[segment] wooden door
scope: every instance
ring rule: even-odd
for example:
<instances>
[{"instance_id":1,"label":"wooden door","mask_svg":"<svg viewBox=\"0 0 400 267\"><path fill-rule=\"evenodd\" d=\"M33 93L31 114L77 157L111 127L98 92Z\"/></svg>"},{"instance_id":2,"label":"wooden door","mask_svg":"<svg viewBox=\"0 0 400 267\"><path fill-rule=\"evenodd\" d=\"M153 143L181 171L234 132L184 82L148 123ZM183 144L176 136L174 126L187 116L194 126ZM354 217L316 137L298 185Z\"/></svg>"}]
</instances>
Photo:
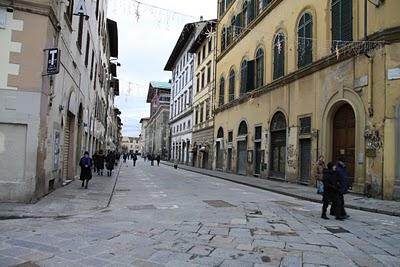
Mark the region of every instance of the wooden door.
<instances>
[{"instance_id":1,"label":"wooden door","mask_svg":"<svg viewBox=\"0 0 400 267\"><path fill-rule=\"evenodd\" d=\"M354 180L355 168L355 116L354 112L352 108L349 104L344 104L336 113L333 122L333 153L332 157L335 162L340 158L342 158L347 168L347 171L349 175L350 184L352 184Z\"/></svg>"},{"instance_id":2,"label":"wooden door","mask_svg":"<svg viewBox=\"0 0 400 267\"><path fill-rule=\"evenodd\" d=\"M311 139L301 139L300 142L300 182L303 183L309 183L310 178L311 166Z\"/></svg>"},{"instance_id":3,"label":"wooden door","mask_svg":"<svg viewBox=\"0 0 400 267\"><path fill-rule=\"evenodd\" d=\"M246 175L247 173L247 142L245 141L239 141L238 144L238 149L237 154L238 152L237 163L237 173L242 175Z\"/></svg>"}]
</instances>

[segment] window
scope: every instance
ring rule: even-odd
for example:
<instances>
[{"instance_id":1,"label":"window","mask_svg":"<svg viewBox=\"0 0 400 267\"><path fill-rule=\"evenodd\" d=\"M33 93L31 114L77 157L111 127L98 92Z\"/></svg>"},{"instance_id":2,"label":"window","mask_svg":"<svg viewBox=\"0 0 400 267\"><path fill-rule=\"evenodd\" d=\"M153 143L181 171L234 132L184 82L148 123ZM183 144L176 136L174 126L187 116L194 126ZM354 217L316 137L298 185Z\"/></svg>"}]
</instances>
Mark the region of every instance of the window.
<instances>
[{"instance_id":1,"label":"window","mask_svg":"<svg viewBox=\"0 0 400 267\"><path fill-rule=\"evenodd\" d=\"M208 42L208 53L210 54L212 51L212 38L211 36Z\"/></svg>"},{"instance_id":2,"label":"window","mask_svg":"<svg viewBox=\"0 0 400 267\"><path fill-rule=\"evenodd\" d=\"M200 106L200 122L201 124L204 120L204 103L201 103Z\"/></svg>"},{"instance_id":3,"label":"window","mask_svg":"<svg viewBox=\"0 0 400 267\"><path fill-rule=\"evenodd\" d=\"M80 16L79 19L78 31L77 42L78 49L81 50L82 48L82 43L83 27L83 20L84 20L83 16Z\"/></svg>"},{"instance_id":4,"label":"window","mask_svg":"<svg viewBox=\"0 0 400 267\"><path fill-rule=\"evenodd\" d=\"M101 0L96 0L96 19L98 19L99 13L99 1Z\"/></svg>"},{"instance_id":5,"label":"window","mask_svg":"<svg viewBox=\"0 0 400 267\"><path fill-rule=\"evenodd\" d=\"M263 49L259 48L256 54L256 88L258 88L264 85L264 53Z\"/></svg>"},{"instance_id":6,"label":"window","mask_svg":"<svg viewBox=\"0 0 400 267\"><path fill-rule=\"evenodd\" d=\"M284 58L285 50L285 38L284 34L281 32L277 34L277 35L274 42L274 65L273 78L276 79L282 77L284 74L284 64L285 56Z\"/></svg>"},{"instance_id":7,"label":"window","mask_svg":"<svg viewBox=\"0 0 400 267\"><path fill-rule=\"evenodd\" d=\"M201 51L199 51L197 55L197 63L199 67L201 63Z\"/></svg>"},{"instance_id":8,"label":"window","mask_svg":"<svg viewBox=\"0 0 400 267\"><path fill-rule=\"evenodd\" d=\"M230 26L232 30L232 36L234 40L236 36L236 16L233 16L231 20L231 26Z\"/></svg>"},{"instance_id":9,"label":"window","mask_svg":"<svg viewBox=\"0 0 400 267\"><path fill-rule=\"evenodd\" d=\"M93 89L96 90L96 86L97 74L97 70L98 66L96 62L95 67L95 71L94 78Z\"/></svg>"},{"instance_id":10,"label":"window","mask_svg":"<svg viewBox=\"0 0 400 267\"><path fill-rule=\"evenodd\" d=\"M90 35L88 31L87 34L86 46L85 61L85 66L88 67L89 56L90 42Z\"/></svg>"},{"instance_id":11,"label":"window","mask_svg":"<svg viewBox=\"0 0 400 267\"><path fill-rule=\"evenodd\" d=\"M225 85L225 81L223 77L222 76L220 80L219 97L219 106L222 106L224 103Z\"/></svg>"},{"instance_id":12,"label":"window","mask_svg":"<svg viewBox=\"0 0 400 267\"><path fill-rule=\"evenodd\" d=\"M262 126L256 126L255 129L255 140L257 141L261 141L262 137Z\"/></svg>"},{"instance_id":13,"label":"window","mask_svg":"<svg viewBox=\"0 0 400 267\"><path fill-rule=\"evenodd\" d=\"M92 49L91 63L90 78L91 81L93 78L93 74L94 60L94 52Z\"/></svg>"},{"instance_id":14,"label":"window","mask_svg":"<svg viewBox=\"0 0 400 267\"><path fill-rule=\"evenodd\" d=\"M188 129L190 129L191 125L191 121L189 119L188 124Z\"/></svg>"},{"instance_id":15,"label":"window","mask_svg":"<svg viewBox=\"0 0 400 267\"><path fill-rule=\"evenodd\" d=\"M341 42L337 42L337 40L348 41L352 41L353 37L352 26L352 0L332 0L331 9L331 14L332 24L331 28L332 34L332 49L336 49L336 47L340 47L344 44Z\"/></svg>"},{"instance_id":16,"label":"window","mask_svg":"<svg viewBox=\"0 0 400 267\"><path fill-rule=\"evenodd\" d=\"M225 50L226 46L226 28L223 28L221 36L221 49L224 50Z\"/></svg>"},{"instance_id":17,"label":"window","mask_svg":"<svg viewBox=\"0 0 400 267\"><path fill-rule=\"evenodd\" d=\"M235 97L235 72L233 69L230 71L229 80L229 101L233 101Z\"/></svg>"},{"instance_id":18,"label":"window","mask_svg":"<svg viewBox=\"0 0 400 267\"><path fill-rule=\"evenodd\" d=\"M256 8L255 4L256 0L249 0L248 3L247 9L247 13L248 17L247 24L249 24L254 20L255 16Z\"/></svg>"},{"instance_id":19,"label":"window","mask_svg":"<svg viewBox=\"0 0 400 267\"><path fill-rule=\"evenodd\" d=\"M247 26L248 22L248 1L245 1L243 4L242 19L242 26L243 28Z\"/></svg>"},{"instance_id":20,"label":"window","mask_svg":"<svg viewBox=\"0 0 400 267\"><path fill-rule=\"evenodd\" d=\"M247 135L248 132L247 127L247 123L244 121L242 121L239 126L238 131L238 136L243 136Z\"/></svg>"},{"instance_id":21,"label":"window","mask_svg":"<svg viewBox=\"0 0 400 267\"><path fill-rule=\"evenodd\" d=\"M205 70L203 70L201 74L201 89L203 89L205 85Z\"/></svg>"},{"instance_id":22,"label":"window","mask_svg":"<svg viewBox=\"0 0 400 267\"><path fill-rule=\"evenodd\" d=\"M310 134L311 132L311 118L309 115L308 117L300 118L300 134Z\"/></svg>"},{"instance_id":23,"label":"window","mask_svg":"<svg viewBox=\"0 0 400 267\"><path fill-rule=\"evenodd\" d=\"M66 11L67 18L70 20L68 21L72 23L74 8L74 0L70 0L69 3L69 4Z\"/></svg>"},{"instance_id":24,"label":"window","mask_svg":"<svg viewBox=\"0 0 400 267\"><path fill-rule=\"evenodd\" d=\"M233 131L229 131L228 134L228 143L232 143L233 141Z\"/></svg>"},{"instance_id":25,"label":"window","mask_svg":"<svg viewBox=\"0 0 400 267\"><path fill-rule=\"evenodd\" d=\"M241 71L240 88L240 94L241 96L245 94L247 90L247 65L247 60L243 60L243 61L241 65Z\"/></svg>"},{"instance_id":26,"label":"window","mask_svg":"<svg viewBox=\"0 0 400 267\"><path fill-rule=\"evenodd\" d=\"M298 66L299 68L309 64L312 63L312 30L313 26L312 17L309 13L305 13L300 19L298 29Z\"/></svg>"},{"instance_id":27,"label":"window","mask_svg":"<svg viewBox=\"0 0 400 267\"><path fill-rule=\"evenodd\" d=\"M210 117L210 100L209 98L206 102L206 119L207 121Z\"/></svg>"},{"instance_id":28,"label":"window","mask_svg":"<svg viewBox=\"0 0 400 267\"><path fill-rule=\"evenodd\" d=\"M238 36L241 32L241 25L242 27L241 22L242 24L241 20L242 22L241 16L239 13L236 17L235 26L235 35Z\"/></svg>"},{"instance_id":29,"label":"window","mask_svg":"<svg viewBox=\"0 0 400 267\"><path fill-rule=\"evenodd\" d=\"M195 124L196 126L199 122L198 120L199 118L199 109L200 108L196 107L195 118Z\"/></svg>"},{"instance_id":30,"label":"window","mask_svg":"<svg viewBox=\"0 0 400 267\"><path fill-rule=\"evenodd\" d=\"M206 45L203 46L202 56L202 60L204 60L206 55Z\"/></svg>"},{"instance_id":31,"label":"window","mask_svg":"<svg viewBox=\"0 0 400 267\"><path fill-rule=\"evenodd\" d=\"M223 138L224 136L223 128L221 126L218 130L217 134L217 138Z\"/></svg>"},{"instance_id":32,"label":"window","mask_svg":"<svg viewBox=\"0 0 400 267\"><path fill-rule=\"evenodd\" d=\"M211 63L208 63L207 68L207 84L211 82Z\"/></svg>"},{"instance_id":33,"label":"window","mask_svg":"<svg viewBox=\"0 0 400 267\"><path fill-rule=\"evenodd\" d=\"M199 92L200 90L200 77L201 76L197 75L197 79L196 92Z\"/></svg>"}]
</instances>

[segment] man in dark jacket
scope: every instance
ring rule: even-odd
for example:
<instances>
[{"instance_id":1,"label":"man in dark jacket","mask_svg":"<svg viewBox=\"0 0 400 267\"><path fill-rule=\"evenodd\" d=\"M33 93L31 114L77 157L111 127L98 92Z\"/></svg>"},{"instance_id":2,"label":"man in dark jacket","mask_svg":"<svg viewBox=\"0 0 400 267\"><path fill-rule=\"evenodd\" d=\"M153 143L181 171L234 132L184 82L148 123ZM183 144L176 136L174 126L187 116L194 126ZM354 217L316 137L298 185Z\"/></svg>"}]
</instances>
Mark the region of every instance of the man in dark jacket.
<instances>
[{"instance_id":1,"label":"man in dark jacket","mask_svg":"<svg viewBox=\"0 0 400 267\"><path fill-rule=\"evenodd\" d=\"M339 193L337 203L336 202L335 215L337 220L341 220L345 219L349 217L346 212L344 206L344 194L348 193L348 175L347 170L342 158L339 158L339 159L336 164L336 174L338 178L339 189Z\"/></svg>"},{"instance_id":2,"label":"man in dark jacket","mask_svg":"<svg viewBox=\"0 0 400 267\"><path fill-rule=\"evenodd\" d=\"M158 166L159 166L161 159L160 155L158 153L156 157L157 165Z\"/></svg>"},{"instance_id":3,"label":"man in dark jacket","mask_svg":"<svg viewBox=\"0 0 400 267\"><path fill-rule=\"evenodd\" d=\"M336 204L339 193L339 184L338 179L334 170L333 169L334 163L330 161L327 165L327 169L323 169L323 184L324 188L323 193L323 197L322 201L323 201L322 213L321 218L325 219L329 219L326 214L329 203L332 203L332 206L335 206Z\"/></svg>"},{"instance_id":4,"label":"man in dark jacket","mask_svg":"<svg viewBox=\"0 0 400 267\"><path fill-rule=\"evenodd\" d=\"M135 152L133 155L132 153L133 165L134 166L136 166L137 156Z\"/></svg>"},{"instance_id":5,"label":"man in dark jacket","mask_svg":"<svg viewBox=\"0 0 400 267\"><path fill-rule=\"evenodd\" d=\"M105 156L103 150L100 150L98 154L97 153L96 162L96 167L98 174L99 175L103 176L104 165L105 161Z\"/></svg>"}]
</instances>

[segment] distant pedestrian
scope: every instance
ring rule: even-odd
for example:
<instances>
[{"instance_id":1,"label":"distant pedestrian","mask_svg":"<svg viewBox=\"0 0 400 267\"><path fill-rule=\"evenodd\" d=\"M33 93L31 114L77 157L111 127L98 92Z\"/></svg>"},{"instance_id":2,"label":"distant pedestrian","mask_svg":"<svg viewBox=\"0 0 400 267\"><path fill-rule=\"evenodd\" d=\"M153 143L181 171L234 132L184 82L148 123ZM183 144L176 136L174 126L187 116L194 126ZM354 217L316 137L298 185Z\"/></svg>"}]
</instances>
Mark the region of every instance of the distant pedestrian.
<instances>
[{"instance_id":1,"label":"distant pedestrian","mask_svg":"<svg viewBox=\"0 0 400 267\"><path fill-rule=\"evenodd\" d=\"M103 150L99 150L99 152L96 157L96 167L98 175L104 176L103 175L105 160L105 156Z\"/></svg>"},{"instance_id":2,"label":"distant pedestrian","mask_svg":"<svg viewBox=\"0 0 400 267\"><path fill-rule=\"evenodd\" d=\"M134 154L132 156L133 162L133 166L136 166L137 156L138 155Z\"/></svg>"},{"instance_id":3,"label":"distant pedestrian","mask_svg":"<svg viewBox=\"0 0 400 267\"><path fill-rule=\"evenodd\" d=\"M96 163L97 163L98 151L95 151L95 152L92 157L93 163L93 171L96 172L97 172Z\"/></svg>"},{"instance_id":4,"label":"distant pedestrian","mask_svg":"<svg viewBox=\"0 0 400 267\"><path fill-rule=\"evenodd\" d=\"M336 219L338 220L342 220L347 218L350 217L346 212L344 206L344 194L348 193L349 186L348 175L346 167L343 158L339 158L339 159L336 164L336 174L338 178L339 188L339 194L335 209L334 210Z\"/></svg>"},{"instance_id":5,"label":"distant pedestrian","mask_svg":"<svg viewBox=\"0 0 400 267\"><path fill-rule=\"evenodd\" d=\"M317 192L318 194L322 194L324 190L323 189L323 175L325 167L324 157L321 155L318 160L316 164L316 178Z\"/></svg>"},{"instance_id":6,"label":"distant pedestrian","mask_svg":"<svg viewBox=\"0 0 400 267\"><path fill-rule=\"evenodd\" d=\"M92 178L92 174L91 169L93 165L93 161L92 158L89 157L89 152L87 151L85 151L84 156L80 158L79 166L81 167L80 180L82 180L82 187L86 186L85 187L86 190L88 187L89 180ZM86 180L86 185L85 183Z\"/></svg>"},{"instance_id":7,"label":"distant pedestrian","mask_svg":"<svg viewBox=\"0 0 400 267\"><path fill-rule=\"evenodd\" d=\"M156 157L157 165L158 166L159 166L161 159L160 155L158 153Z\"/></svg>"},{"instance_id":8,"label":"distant pedestrian","mask_svg":"<svg viewBox=\"0 0 400 267\"><path fill-rule=\"evenodd\" d=\"M123 155L123 161L125 164L127 159L127 155L125 152Z\"/></svg>"},{"instance_id":9,"label":"distant pedestrian","mask_svg":"<svg viewBox=\"0 0 400 267\"><path fill-rule=\"evenodd\" d=\"M154 162L155 158L154 154L153 154L150 156L151 166L154 166Z\"/></svg>"},{"instance_id":10,"label":"distant pedestrian","mask_svg":"<svg viewBox=\"0 0 400 267\"><path fill-rule=\"evenodd\" d=\"M144 162L146 162L147 158L147 156L145 155L143 155Z\"/></svg>"},{"instance_id":11,"label":"distant pedestrian","mask_svg":"<svg viewBox=\"0 0 400 267\"><path fill-rule=\"evenodd\" d=\"M325 219L329 219L326 214L328 206L329 206L330 202L332 206L336 206L336 202L338 201L339 193L339 184L337 176L334 170L333 171L334 163L330 161L327 165L327 168L323 170L323 189L324 187L323 193L323 197L322 201L323 201L322 213L321 218Z\"/></svg>"},{"instance_id":12,"label":"distant pedestrian","mask_svg":"<svg viewBox=\"0 0 400 267\"><path fill-rule=\"evenodd\" d=\"M111 176L115 165L115 153L111 151L107 154L106 160L107 176Z\"/></svg>"}]
</instances>

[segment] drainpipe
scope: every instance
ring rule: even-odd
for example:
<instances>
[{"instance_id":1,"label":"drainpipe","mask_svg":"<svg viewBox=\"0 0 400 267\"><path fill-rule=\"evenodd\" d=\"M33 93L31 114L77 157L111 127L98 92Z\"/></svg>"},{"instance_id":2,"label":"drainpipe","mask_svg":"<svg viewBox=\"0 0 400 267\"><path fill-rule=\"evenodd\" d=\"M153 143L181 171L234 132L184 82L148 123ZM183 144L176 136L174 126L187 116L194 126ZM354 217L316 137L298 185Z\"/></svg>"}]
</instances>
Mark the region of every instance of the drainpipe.
<instances>
[{"instance_id":1,"label":"drainpipe","mask_svg":"<svg viewBox=\"0 0 400 267\"><path fill-rule=\"evenodd\" d=\"M368 28L367 30L368 24L368 0L364 0L364 40L367 40L368 38Z\"/></svg>"},{"instance_id":2,"label":"drainpipe","mask_svg":"<svg viewBox=\"0 0 400 267\"><path fill-rule=\"evenodd\" d=\"M384 46L383 51L384 51L383 55L384 65L384 73L383 77L385 82L384 83L384 122L385 124L386 116L386 107L387 89L386 76L387 70L386 61L387 63L386 54L386 46ZM382 179L381 186L381 195L383 200L384 198L384 157L383 150L382 148L381 165L382 163L381 170L381 175ZM385 127L383 130L382 136L384 136Z\"/></svg>"}]
</instances>

